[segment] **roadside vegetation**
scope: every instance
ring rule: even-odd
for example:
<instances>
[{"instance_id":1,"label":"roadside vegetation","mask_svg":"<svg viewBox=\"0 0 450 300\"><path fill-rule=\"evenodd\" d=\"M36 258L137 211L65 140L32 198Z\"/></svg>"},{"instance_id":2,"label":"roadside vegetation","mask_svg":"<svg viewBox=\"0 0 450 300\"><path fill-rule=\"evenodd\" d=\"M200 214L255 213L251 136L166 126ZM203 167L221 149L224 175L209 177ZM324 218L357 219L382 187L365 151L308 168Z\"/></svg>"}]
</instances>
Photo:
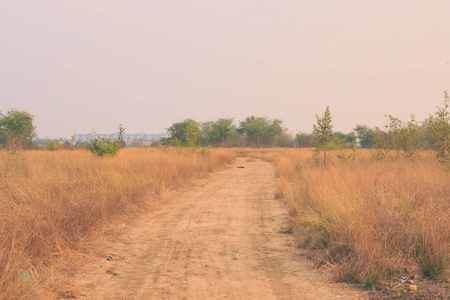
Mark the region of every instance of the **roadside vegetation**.
<instances>
[{"instance_id":1,"label":"roadside vegetation","mask_svg":"<svg viewBox=\"0 0 450 300\"><path fill-rule=\"evenodd\" d=\"M276 198L286 201L289 210L292 230L298 242L297 246L306 250L308 254L319 266L328 268L337 281L359 284L374 291L376 299L408 299L414 295L404 291L410 287L400 282L402 275L413 279L415 284L420 284L418 293L425 299L445 299L449 296L450 242L450 174L445 165L439 162L432 151L420 151L420 158L396 157L392 155L380 160L375 158L376 150L361 150L355 159L344 160L338 157L343 153L347 156L353 154L351 149L328 151L326 164L315 162L313 149L246 149L235 150L238 156L260 159L274 163L277 180Z\"/></svg>"},{"instance_id":2,"label":"roadside vegetation","mask_svg":"<svg viewBox=\"0 0 450 300\"><path fill-rule=\"evenodd\" d=\"M353 145L345 145L332 130L331 114L327 106L323 116L317 116L313 137L316 149L246 149L238 151L238 155L257 157L275 163L278 181L277 196L287 202L292 219L292 227L299 241L299 246L308 250L317 260L319 264L331 267L338 281L350 283L361 283L368 288L381 288L394 279L396 288L401 277L435 279L443 280L445 286L431 297L444 298L449 296L448 287L445 283L449 278L450 256L450 177L449 166L450 134L449 97L445 92L444 104L420 126L413 117L405 123L389 114L385 130L378 128L372 130L364 126L358 126L358 134L367 138L361 145L372 146L376 149L355 149ZM397 297L403 297L403 293L393 293Z\"/></svg>"},{"instance_id":3,"label":"roadside vegetation","mask_svg":"<svg viewBox=\"0 0 450 300\"><path fill-rule=\"evenodd\" d=\"M1 172L0 193L0 299L24 299L53 298L42 292L55 291L60 292L60 297L69 296L64 294L64 290L83 257L95 251L95 243L101 238L103 229L150 207L156 207L164 197L165 193L178 190L186 186L196 178L203 177L214 170L222 168L234 160L234 154L226 150L216 149L206 151L169 148L161 149L124 149L115 157L96 158L87 150L70 151L64 150L54 152L46 151L23 151L16 154L9 170L4 172L10 153L6 150L0 151L0 168Z\"/></svg>"},{"instance_id":4,"label":"roadside vegetation","mask_svg":"<svg viewBox=\"0 0 450 300\"><path fill-rule=\"evenodd\" d=\"M380 285L388 275L420 275L436 278L445 274L449 265L450 229L448 221L450 217L450 176L434 158L431 153L423 153L420 160L395 159L373 160L373 151L364 151L356 160L343 162L335 157L326 168L311 166L309 151L290 151L278 155L275 159L279 181L278 196L286 199L301 240L301 246L312 250L321 248L323 262L334 266L338 280L349 282L363 282L367 286Z\"/></svg>"}]
</instances>

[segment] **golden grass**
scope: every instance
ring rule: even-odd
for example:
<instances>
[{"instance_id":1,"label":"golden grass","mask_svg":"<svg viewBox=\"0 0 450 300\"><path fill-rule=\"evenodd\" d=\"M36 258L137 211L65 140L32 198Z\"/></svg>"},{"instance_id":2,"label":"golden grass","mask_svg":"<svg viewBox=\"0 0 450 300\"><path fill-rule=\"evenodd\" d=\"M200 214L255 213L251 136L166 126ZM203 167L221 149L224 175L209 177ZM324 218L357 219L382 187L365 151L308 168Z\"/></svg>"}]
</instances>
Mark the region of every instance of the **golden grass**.
<instances>
[{"instance_id":1,"label":"golden grass","mask_svg":"<svg viewBox=\"0 0 450 300\"><path fill-rule=\"evenodd\" d=\"M322 249L323 261L335 267L338 279L349 282L363 282L368 286L379 284L389 275L398 274L408 275L420 273L430 277L444 275L449 264L450 234L450 174L439 165L430 153L422 153L420 158L413 160L388 158L382 161L373 160L371 151L364 151L353 161L341 162L335 156L326 167L312 165L311 160L311 149L289 150L284 149L277 152L267 150L257 153L275 162L278 179L278 189L277 194L288 202L298 236L301 238L301 245L310 249Z\"/></svg>"},{"instance_id":2,"label":"golden grass","mask_svg":"<svg viewBox=\"0 0 450 300\"><path fill-rule=\"evenodd\" d=\"M13 167L5 177L4 171L8 153L0 152L0 172L2 176L0 184L0 299L40 298L49 290L54 290L57 280L54 273L55 264L65 265L69 273L71 261L79 254L89 252L93 235L98 234L105 225L155 204L163 193L188 185L193 179L205 176L210 172L232 162L236 156L231 152L223 150L201 151L194 152L181 149L123 149L117 157L96 158L86 151L60 151L56 152L36 151L25 152L13 158Z\"/></svg>"},{"instance_id":3,"label":"golden grass","mask_svg":"<svg viewBox=\"0 0 450 300\"><path fill-rule=\"evenodd\" d=\"M448 271L450 242L450 174L442 169L430 153L422 153L419 159L412 160L387 158L381 161L372 160L372 151L364 151L353 161L342 162L331 154L329 166L313 166L310 149L236 149L236 155L272 161L275 165L278 182L277 196L287 200L294 225L294 229L303 247L322 253L322 260L335 268L338 279L349 282L365 282L368 286L380 283L387 276L395 274L409 275L419 273L429 276L439 276ZM194 178L198 178L233 161L235 155L229 151L215 149L207 152L165 148L161 149L125 149L115 158L95 158L87 151L61 151L57 152L31 151L14 158L13 167L4 178L4 170L7 153L0 153L0 299L38 298L49 290L57 290L60 281L54 265L63 266L70 277L70 264L78 255L92 251L90 243L105 225L155 205L164 193L188 185Z\"/></svg>"}]
</instances>

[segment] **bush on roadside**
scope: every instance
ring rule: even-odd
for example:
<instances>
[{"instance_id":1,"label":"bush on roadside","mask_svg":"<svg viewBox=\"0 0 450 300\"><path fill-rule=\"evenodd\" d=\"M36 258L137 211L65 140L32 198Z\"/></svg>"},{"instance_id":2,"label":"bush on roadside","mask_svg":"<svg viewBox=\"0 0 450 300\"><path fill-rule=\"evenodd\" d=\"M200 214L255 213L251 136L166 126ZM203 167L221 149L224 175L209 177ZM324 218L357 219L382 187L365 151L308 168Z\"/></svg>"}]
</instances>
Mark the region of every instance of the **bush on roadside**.
<instances>
[{"instance_id":1,"label":"bush on roadside","mask_svg":"<svg viewBox=\"0 0 450 300\"><path fill-rule=\"evenodd\" d=\"M390 157L380 161L371 159L374 151L362 151L358 159L343 163L337 158L331 157L328 167L318 167L310 163L311 150L285 150L277 154L261 153L263 157L273 157L279 182L277 196L285 199L288 204L300 246L320 254L318 259L328 265L334 266L336 278L341 281L364 283L366 287L379 286L388 278L393 276L421 274L425 277L436 278L446 276L450 262L450 228L447 224L450 217L450 188L448 184L450 175L434 158L431 152L422 152L420 161Z\"/></svg>"}]
</instances>

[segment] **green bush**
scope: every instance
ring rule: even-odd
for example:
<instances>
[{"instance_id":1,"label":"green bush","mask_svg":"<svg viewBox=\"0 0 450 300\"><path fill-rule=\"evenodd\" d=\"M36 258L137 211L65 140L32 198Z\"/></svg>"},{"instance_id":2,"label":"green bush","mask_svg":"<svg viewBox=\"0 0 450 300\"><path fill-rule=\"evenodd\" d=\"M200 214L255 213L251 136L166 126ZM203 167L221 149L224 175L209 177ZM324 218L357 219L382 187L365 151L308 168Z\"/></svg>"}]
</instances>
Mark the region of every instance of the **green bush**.
<instances>
[{"instance_id":1,"label":"green bush","mask_svg":"<svg viewBox=\"0 0 450 300\"><path fill-rule=\"evenodd\" d=\"M57 151L59 149L58 144L54 141L48 141L46 145L47 150L52 151Z\"/></svg>"},{"instance_id":2,"label":"green bush","mask_svg":"<svg viewBox=\"0 0 450 300\"><path fill-rule=\"evenodd\" d=\"M100 139L98 138L90 142L87 148L96 156L98 157L109 156L113 156L117 155L122 146L121 142L119 140L111 141L110 139L104 138Z\"/></svg>"},{"instance_id":3,"label":"green bush","mask_svg":"<svg viewBox=\"0 0 450 300\"><path fill-rule=\"evenodd\" d=\"M87 145L87 149L91 151L94 155L98 157L109 156L113 156L117 155L120 150L125 146L124 139L125 128L120 123L118 129L119 130L118 135L118 140L113 140L106 138L100 138L98 137L92 141Z\"/></svg>"}]
</instances>

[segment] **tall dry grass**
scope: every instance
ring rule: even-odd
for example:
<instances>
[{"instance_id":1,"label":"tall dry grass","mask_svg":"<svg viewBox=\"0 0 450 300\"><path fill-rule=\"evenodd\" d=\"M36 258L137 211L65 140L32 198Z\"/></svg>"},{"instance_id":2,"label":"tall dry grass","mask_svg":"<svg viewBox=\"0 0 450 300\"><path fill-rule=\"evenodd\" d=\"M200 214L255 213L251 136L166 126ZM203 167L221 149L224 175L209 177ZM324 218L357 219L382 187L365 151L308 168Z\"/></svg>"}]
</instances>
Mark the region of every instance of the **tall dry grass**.
<instances>
[{"instance_id":1,"label":"tall dry grass","mask_svg":"<svg viewBox=\"0 0 450 300\"><path fill-rule=\"evenodd\" d=\"M36 299L41 297L48 298L48 290L55 290L58 280L54 273L57 264L66 266L65 272L73 272L71 262L81 253L86 253L91 250L89 244L94 234L98 234L103 226L155 203L164 192L178 189L189 184L193 179L205 176L210 172L232 162L236 155L226 150L199 151L194 152L180 149L124 149L117 157L103 158L96 158L86 151L60 151L56 152L32 151L14 155L11 166L5 177L6 164L10 155L5 152L0 152L0 172L2 176L0 180L0 299Z\"/></svg>"},{"instance_id":2,"label":"tall dry grass","mask_svg":"<svg viewBox=\"0 0 450 300\"><path fill-rule=\"evenodd\" d=\"M379 284L389 275L421 273L426 276L435 277L444 275L449 265L450 252L450 176L434 158L431 154L423 153L416 160L398 159L373 160L371 151L362 152L354 161L342 162L335 158L325 167L311 164L311 150L302 150L283 150L276 154L269 152L267 157L275 162L278 179L278 195L286 199L303 247L322 250L323 261L335 267L338 278L343 281L352 282L363 282L368 286Z\"/></svg>"}]
</instances>

